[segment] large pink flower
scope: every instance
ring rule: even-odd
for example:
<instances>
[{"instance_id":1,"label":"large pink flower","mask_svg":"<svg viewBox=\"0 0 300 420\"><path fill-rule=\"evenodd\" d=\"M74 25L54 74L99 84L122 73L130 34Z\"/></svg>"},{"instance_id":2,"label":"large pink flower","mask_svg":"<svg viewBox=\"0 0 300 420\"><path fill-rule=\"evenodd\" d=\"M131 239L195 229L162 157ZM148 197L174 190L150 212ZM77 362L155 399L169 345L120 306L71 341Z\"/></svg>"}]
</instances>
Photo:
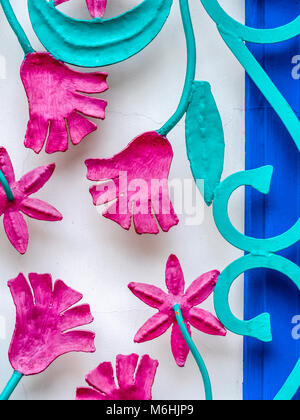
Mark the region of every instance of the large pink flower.
<instances>
[{"instance_id":1,"label":"large pink flower","mask_svg":"<svg viewBox=\"0 0 300 420\"><path fill-rule=\"evenodd\" d=\"M149 132L141 135L133 140L122 152L110 159L90 159L85 162L88 170L87 179L94 181L101 181L110 180L109 182L91 187L90 191L95 205L105 204L117 199L116 203L112 204L103 215L103 216L116 222L126 230L130 230L132 213L136 232L140 234L159 234L157 222L166 233L172 226L177 225L179 221L171 203L168 188L168 178L173 155L172 147L166 138L155 132ZM156 222L153 212L157 218Z\"/></svg>"},{"instance_id":2,"label":"large pink flower","mask_svg":"<svg viewBox=\"0 0 300 420\"><path fill-rule=\"evenodd\" d=\"M189 353L189 349L180 331L173 308L176 303L180 305L183 317L191 335L190 325L207 334L225 336L226 330L217 318L213 315L205 310L195 307L207 299L214 289L216 285L218 277L220 273L215 270L202 275L194 281L188 289L184 292L185 287L184 276L179 261L175 255L171 255L168 260L166 268L166 283L169 293L167 294L162 290L154 286L140 283L130 283L128 287L136 296L148 305L159 310L159 312L147 321L136 334L134 341L140 343L154 339L160 336L167 331L172 324L171 345L173 355L178 366L183 367Z\"/></svg>"},{"instance_id":3,"label":"large pink flower","mask_svg":"<svg viewBox=\"0 0 300 420\"><path fill-rule=\"evenodd\" d=\"M12 164L8 154L5 148L0 147L0 167L9 184L13 194L14 200L8 201L6 194L0 186L0 216L4 213L4 227L9 240L19 253L23 254L27 251L29 237L26 223L21 213L23 213L32 218L40 220L51 221L57 221L62 219L61 213L49 204L43 201L29 197L34 193L41 189L51 176L55 168L55 164L39 167L24 175L20 180L16 182Z\"/></svg>"},{"instance_id":4,"label":"large pink flower","mask_svg":"<svg viewBox=\"0 0 300 420\"><path fill-rule=\"evenodd\" d=\"M107 2L107 0L86 0L87 6L92 17L95 18L101 18L104 16L106 8ZM55 0L55 4L56 6L70 0Z\"/></svg>"},{"instance_id":5,"label":"large pink flower","mask_svg":"<svg viewBox=\"0 0 300 420\"><path fill-rule=\"evenodd\" d=\"M60 280L56 281L53 289L51 275L31 273L29 277L30 286L22 273L8 283L16 308L16 325L9 352L9 358L13 369L24 375L33 375L44 371L57 357L70 352L95 352L94 342L95 334L88 331L69 331L75 328L91 323L93 319L88 304L70 308L84 297L76 291L68 287Z\"/></svg>"},{"instance_id":6,"label":"large pink flower","mask_svg":"<svg viewBox=\"0 0 300 420\"><path fill-rule=\"evenodd\" d=\"M21 67L21 77L25 88L29 103L30 118L25 140L25 146L32 149L37 153L41 151L46 140L46 153L62 152L68 150L68 130L73 144L77 145L87 135L97 129L97 125L83 117L81 113L87 116L104 119L107 102L97 98L87 96L81 93L99 93L105 91L108 87L106 82L107 74L98 72L92 73L82 73L72 70L62 63L53 58L49 53L33 53L27 55Z\"/></svg>"},{"instance_id":7,"label":"large pink flower","mask_svg":"<svg viewBox=\"0 0 300 420\"><path fill-rule=\"evenodd\" d=\"M158 364L156 360L151 359L148 355L144 355L141 360L137 369L139 356L135 353L128 356L118 355L116 365L116 374L118 382L118 387L115 382L113 368L111 362L106 362L101 364L93 371L86 376L86 382L93 388L78 388L76 399L79 400L152 400L151 392Z\"/></svg>"}]
</instances>

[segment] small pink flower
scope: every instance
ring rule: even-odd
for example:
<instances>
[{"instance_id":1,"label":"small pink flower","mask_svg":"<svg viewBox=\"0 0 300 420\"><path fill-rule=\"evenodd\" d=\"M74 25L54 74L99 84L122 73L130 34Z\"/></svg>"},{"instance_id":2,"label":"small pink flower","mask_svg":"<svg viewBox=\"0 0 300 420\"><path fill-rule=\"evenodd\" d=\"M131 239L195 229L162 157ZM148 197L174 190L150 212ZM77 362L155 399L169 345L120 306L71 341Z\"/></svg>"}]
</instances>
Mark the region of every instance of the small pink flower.
<instances>
[{"instance_id":1,"label":"small pink flower","mask_svg":"<svg viewBox=\"0 0 300 420\"><path fill-rule=\"evenodd\" d=\"M15 176L12 164L8 154L5 148L0 147L0 167L10 186L14 197L14 201L8 201L4 191L0 186L0 216L4 214L4 228L11 243L19 253L23 254L27 251L29 237L26 223L21 213L23 213L30 217L38 220L53 221L58 221L63 219L61 213L49 204L36 198L29 197L42 188L52 175L55 168L55 163L45 166L39 167L27 173L18 181L15 180Z\"/></svg>"},{"instance_id":2,"label":"small pink flower","mask_svg":"<svg viewBox=\"0 0 300 420\"><path fill-rule=\"evenodd\" d=\"M22 273L8 283L16 308L16 325L9 351L9 358L13 369L24 375L34 375L42 372L57 358L69 352L94 352L94 333L87 331L69 331L75 328L91 323L93 319L88 305L83 305L70 308L82 299L83 295L68 287L60 280L56 281L53 289L51 275L31 273L29 277L30 286Z\"/></svg>"},{"instance_id":3,"label":"small pink flower","mask_svg":"<svg viewBox=\"0 0 300 420\"><path fill-rule=\"evenodd\" d=\"M154 286L140 283L130 283L128 287L132 292L136 296L149 306L158 309L159 312L147 321L136 334L134 341L140 343L154 339L160 336L167 331L172 324L171 345L173 355L178 366L183 367L189 353L189 349L181 333L177 323L173 307L176 303L180 305L183 317L191 335L190 324L199 330L207 334L213 335L226 336L226 330L217 318L213 315L205 310L195 307L207 299L213 291L216 285L218 277L220 273L215 270L204 274L195 280L188 289L184 292L185 287L184 276L179 261L175 255L171 255L168 260L166 268L166 283L169 293L166 293L162 290Z\"/></svg>"},{"instance_id":4,"label":"small pink flower","mask_svg":"<svg viewBox=\"0 0 300 420\"><path fill-rule=\"evenodd\" d=\"M157 222L166 233L172 226L177 225L179 221L171 203L168 188L168 178L173 155L172 147L166 138L155 132L149 132L141 135L133 140L122 152L110 159L90 159L85 162L88 170L87 179L94 181L112 180L107 183L91 187L90 191L93 198L94 205L101 205L117 199L116 203L109 207L103 216L116 222L126 230L130 230L132 213L135 229L138 234L159 234Z\"/></svg>"},{"instance_id":5,"label":"small pink flower","mask_svg":"<svg viewBox=\"0 0 300 420\"><path fill-rule=\"evenodd\" d=\"M39 153L47 139L46 148L46 153L63 152L68 149L68 129L73 145L79 144L84 137L97 129L97 125L83 117L81 113L87 116L104 119L107 102L97 98L87 96L82 93L97 93L104 92L108 87L106 82L107 74L98 72L92 73L82 73L72 70L62 63L53 58L49 53L33 53L27 55L21 67L21 77L25 88L29 103L30 118L25 140L25 146Z\"/></svg>"},{"instance_id":6,"label":"small pink flower","mask_svg":"<svg viewBox=\"0 0 300 420\"><path fill-rule=\"evenodd\" d=\"M118 355L116 365L116 374L118 382L118 387L115 382L113 368L111 362L106 362L101 364L93 371L86 376L86 382L93 388L78 388L76 399L79 400L152 400L151 391L158 365L158 361L151 359L148 355L144 355L141 360L137 369L139 356L135 353L128 356Z\"/></svg>"},{"instance_id":7,"label":"small pink flower","mask_svg":"<svg viewBox=\"0 0 300 420\"><path fill-rule=\"evenodd\" d=\"M92 17L95 18L101 18L104 16L106 8L107 2L107 0L86 0L87 6ZM70 0L55 0L55 4L56 6Z\"/></svg>"}]
</instances>

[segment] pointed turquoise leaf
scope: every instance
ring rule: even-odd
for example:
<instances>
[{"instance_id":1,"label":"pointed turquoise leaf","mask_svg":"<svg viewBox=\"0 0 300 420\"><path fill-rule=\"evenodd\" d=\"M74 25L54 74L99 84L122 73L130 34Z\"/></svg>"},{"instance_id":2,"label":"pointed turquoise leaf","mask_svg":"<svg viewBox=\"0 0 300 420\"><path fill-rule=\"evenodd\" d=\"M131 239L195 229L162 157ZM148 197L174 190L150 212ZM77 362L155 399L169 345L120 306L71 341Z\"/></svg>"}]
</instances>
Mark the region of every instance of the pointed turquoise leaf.
<instances>
[{"instance_id":1,"label":"pointed turquoise leaf","mask_svg":"<svg viewBox=\"0 0 300 420\"><path fill-rule=\"evenodd\" d=\"M211 90L211 85L207 82L194 81L191 98L186 117L186 139L187 153L190 163L193 176L198 187L207 205L211 205L214 198L214 192L220 181L223 170L225 146L224 135L221 118Z\"/></svg>"}]
</instances>

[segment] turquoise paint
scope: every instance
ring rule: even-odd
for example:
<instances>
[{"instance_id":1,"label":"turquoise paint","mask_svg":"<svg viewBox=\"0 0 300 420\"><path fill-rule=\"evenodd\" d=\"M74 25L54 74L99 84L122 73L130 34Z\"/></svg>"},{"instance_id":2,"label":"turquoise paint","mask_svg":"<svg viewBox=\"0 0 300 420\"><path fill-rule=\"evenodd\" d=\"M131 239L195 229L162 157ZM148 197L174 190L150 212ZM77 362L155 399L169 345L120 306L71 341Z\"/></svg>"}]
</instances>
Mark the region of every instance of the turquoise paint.
<instances>
[{"instance_id":1,"label":"turquoise paint","mask_svg":"<svg viewBox=\"0 0 300 420\"><path fill-rule=\"evenodd\" d=\"M199 189L204 198L207 205L211 205L214 198L215 190L220 181L223 170L225 148L224 133L221 118L211 90L211 85L207 82L194 82L191 98L188 108L186 118L186 138L187 152L190 163L193 176ZM204 179L204 192L203 185L198 182Z\"/></svg>"},{"instance_id":2,"label":"turquoise paint","mask_svg":"<svg viewBox=\"0 0 300 420\"><path fill-rule=\"evenodd\" d=\"M300 385L300 357L293 371L282 388L276 396L274 400L278 400L285 401L290 400L294 397L298 390Z\"/></svg>"},{"instance_id":3,"label":"turquoise paint","mask_svg":"<svg viewBox=\"0 0 300 420\"><path fill-rule=\"evenodd\" d=\"M178 304L173 307L178 324L181 332L189 348L193 355L201 373L203 379L205 390L206 400L213 400L211 384L208 372L202 357L201 356L188 331L183 318L180 306Z\"/></svg>"},{"instance_id":4,"label":"turquoise paint","mask_svg":"<svg viewBox=\"0 0 300 420\"><path fill-rule=\"evenodd\" d=\"M268 194L270 187L273 170L273 166L264 166L264 167L234 174L225 180L217 187L213 211L216 225L223 237L234 246L244 251L259 255L268 255L272 253L280 251L289 247L296 243L300 238L300 217L293 227L283 234L273 238L265 239L258 239L249 237L239 232L231 223L228 213L228 201L235 190L242 186L249 186L264 194Z\"/></svg>"},{"instance_id":5,"label":"turquoise paint","mask_svg":"<svg viewBox=\"0 0 300 420\"><path fill-rule=\"evenodd\" d=\"M245 185L250 186L264 194L268 194L270 186L273 170L270 165L257 169L234 174L221 183L216 190L213 210L215 222L220 232L226 240L236 247L250 253L230 264L221 274L214 292L214 304L217 315L226 328L237 334L255 338L265 342L272 341L270 313L263 313L250 320L239 320L233 314L229 305L229 295L232 284L242 274L250 270L258 268L264 268L277 271L288 277L300 291L300 267L284 257L274 254L293 245L300 240L300 217L292 228L283 234L274 238L264 239L255 239L242 234L233 227L228 216L228 202L233 192L238 188ZM298 389L300 384L300 360L279 393L275 399L291 399Z\"/></svg>"},{"instance_id":6,"label":"turquoise paint","mask_svg":"<svg viewBox=\"0 0 300 420\"><path fill-rule=\"evenodd\" d=\"M12 191L8 182L5 176L1 170L0 171L0 182L6 194L7 200L11 202L14 201L14 197Z\"/></svg>"},{"instance_id":7,"label":"turquoise paint","mask_svg":"<svg viewBox=\"0 0 300 420\"><path fill-rule=\"evenodd\" d=\"M182 19L186 40L187 50L187 66L185 83L180 102L175 112L171 117L158 132L160 135L165 136L174 128L183 117L187 110L191 97L194 79L195 79L196 67L196 45L193 27L189 8L189 4L188 0L179 0Z\"/></svg>"},{"instance_id":8,"label":"turquoise paint","mask_svg":"<svg viewBox=\"0 0 300 420\"><path fill-rule=\"evenodd\" d=\"M300 34L300 16L288 24L277 28L269 29L258 29L245 26L231 18L221 7L216 0L200 0L207 12L217 25L220 34L227 45L236 57L240 63L277 113L292 137L299 151L300 149L300 121L286 100L261 66L254 57L245 44L244 41L256 43L273 43L282 42L292 38Z\"/></svg>"},{"instance_id":9,"label":"turquoise paint","mask_svg":"<svg viewBox=\"0 0 300 420\"><path fill-rule=\"evenodd\" d=\"M35 52L34 51L23 29L18 21L14 12L12 8L9 0L0 0L1 5L4 12L10 25L15 33L23 50L25 54L26 55L30 53Z\"/></svg>"},{"instance_id":10,"label":"turquoise paint","mask_svg":"<svg viewBox=\"0 0 300 420\"><path fill-rule=\"evenodd\" d=\"M21 380L23 376L24 375L16 371L15 370L10 380L3 391L0 396L0 401L4 401L9 400L10 397Z\"/></svg>"},{"instance_id":11,"label":"turquoise paint","mask_svg":"<svg viewBox=\"0 0 300 420\"><path fill-rule=\"evenodd\" d=\"M45 0L28 0L29 13L32 25L39 39L47 50L56 58L67 63L83 67L97 67L109 65L125 60L141 51L158 35L169 15L173 0L145 0L140 4L122 15L109 19L79 20L66 16L55 7L53 2L49 3Z\"/></svg>"}]
</instances>

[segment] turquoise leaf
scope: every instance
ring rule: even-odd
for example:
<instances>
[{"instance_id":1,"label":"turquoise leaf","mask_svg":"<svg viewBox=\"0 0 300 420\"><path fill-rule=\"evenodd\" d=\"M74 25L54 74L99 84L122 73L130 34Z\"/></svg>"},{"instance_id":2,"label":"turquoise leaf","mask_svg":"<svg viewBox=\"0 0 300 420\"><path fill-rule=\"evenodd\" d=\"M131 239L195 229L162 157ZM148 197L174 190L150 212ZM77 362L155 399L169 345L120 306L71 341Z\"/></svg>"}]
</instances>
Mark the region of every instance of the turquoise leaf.
<instances>
[{"instance_id":1,"label":"turquoise leaf","mask_svg":"<svg viewBox=\"0 0 300 420\"><path fill-rule=\"evenodd\" d=\"M193 84L192 93L186 116L186 139L187 153L190 163L193 176L198 187L205 200L206 204L210 206L213 202L215 190L220 181L223 170L225 146L224 133L221 118L215 101L212 93L210 84L206 82L195 81Z\"/></svg>"}]
</instances>

